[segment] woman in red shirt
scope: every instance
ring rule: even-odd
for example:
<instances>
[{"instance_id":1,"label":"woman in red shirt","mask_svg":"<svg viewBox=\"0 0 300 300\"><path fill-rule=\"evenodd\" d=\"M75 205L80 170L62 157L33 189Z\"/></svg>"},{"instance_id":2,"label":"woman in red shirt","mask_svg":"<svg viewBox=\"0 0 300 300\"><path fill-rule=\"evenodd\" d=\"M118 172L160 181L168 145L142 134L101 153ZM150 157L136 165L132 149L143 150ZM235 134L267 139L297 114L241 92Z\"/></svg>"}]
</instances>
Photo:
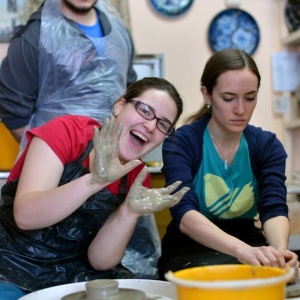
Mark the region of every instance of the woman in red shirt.
<instances>
[{"instance_id":1,"label":"woman in red shirt","mask_svg":"<svg viewBox=\"0 0 300 300\"><path fill-rule=\"evenodd\" d=\"M11 171L8 182L2 189L2 197L3 203L0 208L0 277L3 281L0 285L9 283L28 292L56 285L102 278L135 278L134 274L120 264L128 242L141 215L148 214L173 205L179 201L188 189L184 188L173 195L169 195L178 187L180 181L161 189L150 189L150 177L140 158L150 152L164 140L165 136L173 133L175 124L182 112L182 99L173 85L162 78L145 78L130 85L124 96L114 103L112 117L106 120L102 128L98 122L88 117L68 115L56 118L42 126L31 130L27 134L28 146Z\"/></svg>"}]
</instances>

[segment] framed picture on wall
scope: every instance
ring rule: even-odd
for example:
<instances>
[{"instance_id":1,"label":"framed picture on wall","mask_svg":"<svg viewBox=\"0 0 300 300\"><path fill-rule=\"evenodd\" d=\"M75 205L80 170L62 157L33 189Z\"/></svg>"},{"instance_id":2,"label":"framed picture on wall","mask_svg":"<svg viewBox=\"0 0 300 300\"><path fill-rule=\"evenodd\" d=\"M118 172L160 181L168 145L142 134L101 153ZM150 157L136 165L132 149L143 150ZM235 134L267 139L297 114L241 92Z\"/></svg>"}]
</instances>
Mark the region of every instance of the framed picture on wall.
<instances>
[{"instance_id":1,"label":"framed picture on wall","mask_svg":"<svg viewBox=\"0 0 300 300\"><path fill-rule=\"evenodd\" d=\"M41 4L42 0L0 0L0 42L8 42L12 37L18 28L22 25L26 24L27 21L31 13Z\"/></svg>"},{"instance_id":2,"label":"framed picture on wall","mask_svg":"<svg viewBox=\"0 0 300 300\"><path fill-rule=\"evenodd\" d=\"M133 60L133 67L137 74L137 80L141 79L145 77L164 77L164 59L163 54L136 54Z\"/></svg>"}]
</instances>

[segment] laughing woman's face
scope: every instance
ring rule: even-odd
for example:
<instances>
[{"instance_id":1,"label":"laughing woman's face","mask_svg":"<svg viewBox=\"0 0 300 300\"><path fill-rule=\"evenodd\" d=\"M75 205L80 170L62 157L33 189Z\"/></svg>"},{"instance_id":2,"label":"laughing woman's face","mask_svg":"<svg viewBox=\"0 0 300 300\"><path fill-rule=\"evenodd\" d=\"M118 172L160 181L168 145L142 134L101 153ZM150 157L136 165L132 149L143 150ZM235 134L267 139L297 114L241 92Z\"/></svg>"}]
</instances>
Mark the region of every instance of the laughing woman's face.
<instances>
[{"instance_id":1,"label":"laughing woman's face","mask_svg":"<svg viewBox=\"0 0 300 300\"><path fill-rule=\"evenodd\" d=\"M146 119L137 112L134 102L125 102L125 100L120 100L116 103L114 113L117 118L116 123L122 123L122 131L119 143L119 157L122 162L126 162L135 159L141 158L150 152L160 144L164 139L166 135L157 128L157 119L149 120ZM177 112L177 108L174 101L167 92L155 89L151 89L146 91L137 98L132 100L140 101L151 107L157 118L173 123L176 117Z\"/></svg>"}]
</instances>

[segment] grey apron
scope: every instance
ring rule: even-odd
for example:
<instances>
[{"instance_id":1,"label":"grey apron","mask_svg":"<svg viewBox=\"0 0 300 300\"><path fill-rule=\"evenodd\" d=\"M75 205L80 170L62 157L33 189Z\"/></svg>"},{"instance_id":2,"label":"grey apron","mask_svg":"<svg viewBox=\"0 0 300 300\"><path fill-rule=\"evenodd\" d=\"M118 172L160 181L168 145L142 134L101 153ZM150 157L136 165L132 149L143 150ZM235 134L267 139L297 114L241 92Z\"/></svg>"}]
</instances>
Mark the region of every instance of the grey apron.
<instances>
[{"instance_id":1,"label":"grey apron","mask_svg":"<svg viewBox=\"0 0 300 300\"><path fill-rule=\"evenodd\" d=\"M31 118L27 129L34 128L43 124L57 116L68 114L89 116L102 123L106 117L110 116L113 103L125 92L127 84L127 74L133 49L128 32L118 17L114 14L110 5L104 1L99 1L96 7L104 13L103 21L109 24L111 30L105 37L91 40L73 22L62 15L61 10L61 0L46 0L42 10L41 25L39 45L39 88L35 111ZM21 144L21 150L25 148L27 141L24 133Z\"/></svg>"}]
</instances>

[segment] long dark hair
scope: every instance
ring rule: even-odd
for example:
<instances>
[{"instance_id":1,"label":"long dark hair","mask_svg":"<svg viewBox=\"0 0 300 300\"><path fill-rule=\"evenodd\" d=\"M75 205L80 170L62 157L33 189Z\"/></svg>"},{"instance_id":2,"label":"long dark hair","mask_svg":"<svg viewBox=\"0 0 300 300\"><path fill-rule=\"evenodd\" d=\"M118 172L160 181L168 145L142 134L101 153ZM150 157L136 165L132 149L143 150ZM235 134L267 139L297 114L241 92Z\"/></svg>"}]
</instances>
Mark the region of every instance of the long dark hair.
<instances>
[{"instance_id":1,"label":"long dark hair","mask_svg":"<svg viewBox=\"0 0 300 300\"><path fill-rule=\"evenodd\" d=\"M252 57L243 50L233 49L225 49L217 52L213 54L207 62L204 69L201 79L200 85L206 87L208 94L212 94L214 88L220 75L230 70L238 70L242 69L247 68L251 71L257 76L258 82L258 90L260 85L261 77L256 64ZM196 113L195 113L185 119L185 123L191 123L207 115L212 115L211 106L209 109L205 103Z\"/></svg>"}]
</instances>

